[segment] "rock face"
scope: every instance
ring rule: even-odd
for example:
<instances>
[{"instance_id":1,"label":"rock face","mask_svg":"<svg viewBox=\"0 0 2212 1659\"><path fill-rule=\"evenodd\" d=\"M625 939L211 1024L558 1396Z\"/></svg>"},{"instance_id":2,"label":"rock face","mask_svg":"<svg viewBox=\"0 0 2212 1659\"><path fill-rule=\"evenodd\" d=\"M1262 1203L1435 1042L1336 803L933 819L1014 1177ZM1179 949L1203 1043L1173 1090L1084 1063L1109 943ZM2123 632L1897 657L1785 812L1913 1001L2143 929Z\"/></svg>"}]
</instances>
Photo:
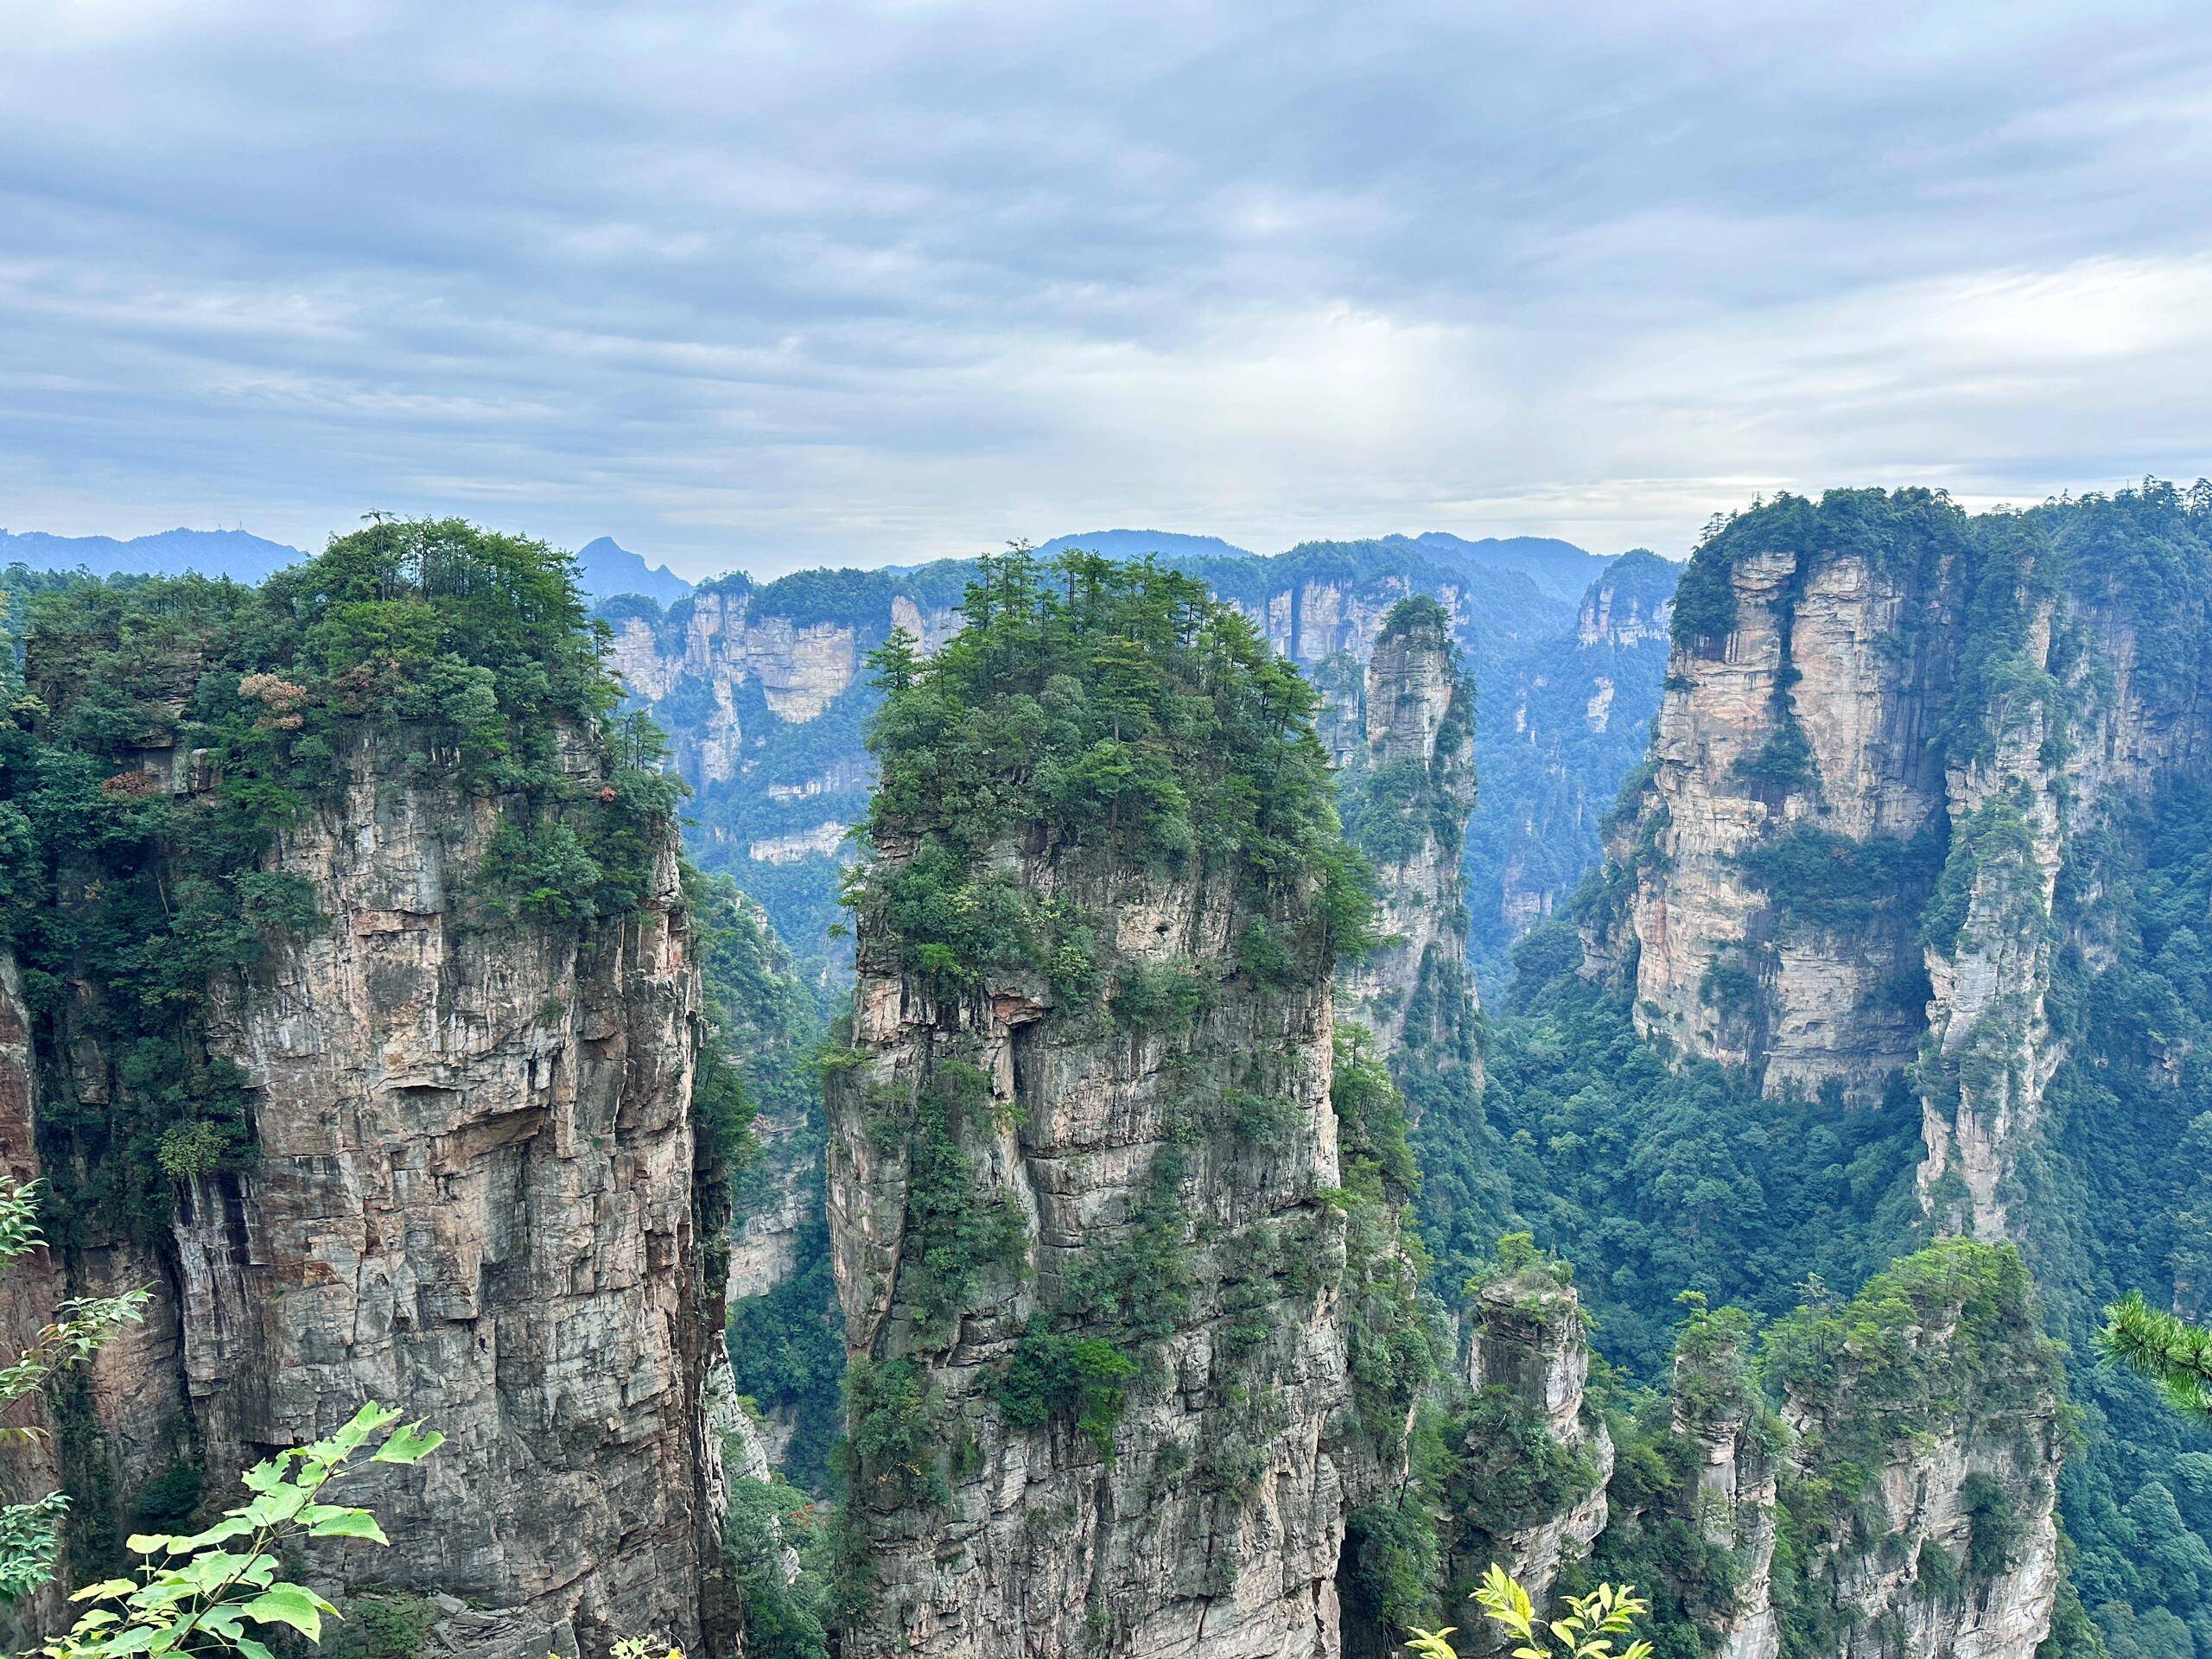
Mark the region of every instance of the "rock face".
<instances>
[{"instance_id":1,"label":"rock face","mask_svg":"<svg viewBox=\"0 0 2212 1659\"><path fill-rule=\"evenodd\" d=\"M2029 1659L2049 1632L2061 1574L2055 1507L2062 1453L2058 1349L2041 1336L2027 1294L2025 1269L2012 1249L1952 1241L1893 1268L1867 1293L1910 1301L1922 1317L1886 1354L1856 1354L1832 1331L1815 1338L1818 1364L1796 1370L1786 1357L1784 1417L1795 1437L1783 1494L1800 1573L1796 1611L1816 1649L1885 1659L1954 1654L1981 1659Z\"/></svg>"},{"instance_id":2,"label":"rock face","mask_svg":"<svg viewBox=\"0 0 2212 1659\"><path fill-rule=\"evenodd\" d=\"M1541 1263L1496 1280L1478 1290L1469 1311L1465 1382L1477 1400L1464 1449L1477 1484L1450 1495L1462 1529L1450 1563L1454 1581L1475 1581L1492 1561L1503 1565L1541 1606L1566 1560L1582 1559L1609 1522L1606 1484L1614 1469L1615 1446L1608 1429L1585 1400L1590 1357L1580 1300L1571 1287ZM1517 1484L1526 1483L1532 1435L1548 1469L1535 1501L1521 1509L1501 1506L1487 1478L1501 1475ZM1501 1651L1504 1641L1488 1627L1465 1635L1483 1652Z\"/></svg>"},{"instance_id":3,"label":"rock face","mask_svg":"<svg viewBox=\"0 0 2212 1659\"><path fill-rule=\"evenodd\" d=\"M1337 1659L1361 1573L1351 1522L1404 1483L1413 1404L1433 1352L1396 1226L1411 1173L1402 1099L1370 1049L1337 1035L1332 974L1342 931L1362 907L1307 705L1255 632L1185 575L1085 560L1043 575L1018 557L992 566L965 632L924 674L896 663L878 751L884 763L855 912L857 970L849 1048L830 1058L829 1224L849 1350L850 1604L846 1655Z\"/></svg>"},{"instance_id":4,"label":"rock face","mask_svg":"<svg viewBox=\"0 0 2212 1659\"><path fill-rule=\"evenodd\" d=\"M647 898L632 916L591 933L499 920L467 898L500 808L365 738L344 756L344 785L281 836L264 866L304 880L320 915L211 1001L207 1051L243 1072L258 1152L250 1168L192 1178L166 1237L92 1236L61 1262L72 1294L150 1283L156 1297L144 1325L101 1352L85 1393L89 1421L59 1438L72 1488L112 1491L115 1525L154 1478L187 1460L219 1475L332 1430L368 1398L398 1404L448 1434L440 1453L414 1471L372 1470L354 1490L379 1513L393 1547L343 1573L440 1599L439 1640L496 1659L604 1653L615 1636L644 1630L698 1643L719 1461L705 1434L701 1394L720 1311L702 1281L690 1104L698 986L672 829L655 855ZM98 988L79 985L26 1068L0 1017L0 1141L18 1166L50 1098L79 1117L111 1097L129 1057L102 1050L86 1020ZM596 788L603 760L595 747L569 733L558 751L568 776ZM185 757L147 751L147 772L190 788Z\"/></svg>"},{"instance_id":5,"label":"rock face","mask_svg":"<svg viewBox=\"0 0 2212 1659\"><path fill-rule=\"evenodd\" d=\"M1780 1465L1773 1414L1754 1382L1738 1338L1726 1328L1705 1323L1678 1344L1669 1394L1671 1433L1691 1451L1689 1490L1678 1495L1684 1517L1710 1549L1725 1553L1738 1569L1724 1594L1692 1594L1700 1624L1717 1634L1724 1659L1776 1659L1781 1643L1780 1625L1772 1605L1771 1574L1777 1534L1777 1482Z\"/></svg>"},{"instance_id":6,"label":"rock face","mask_svg":"<svg viewBox=\"0 0 2212 1659\"><path fill-rule=\"evenodd\" d=\"M1478 663L1478 758L1484 793L1469 841L1468 870L1476 958L1488 984L1508 976L1510 948L1566 901L1601 855L1601 823L1625 776L1643 760L1667 659L1669 616L1680 566L1641 550L1622 556L1590 585L1572 624L1488 665Z\"/></svg>"},{"instance_id":7,"label":"rock face","mask_svg":"<svg viewBox=\"0 0 2212 1659\"><path fill-rule=\"evenodd\" d=\"M1739 518L1700 552L1684 588L1667 692L1653 740L1651 774L1616 837L1611 898L1587 934L1591 969L1629 982L1642 1034L1755 1073L1769 1095L1836 1090L1866 1105L1917 1096L1928 1150L1920 1189L1932 1215L1988 1236L2007 1230L2004 1186L2040 1120L2043 1088L2060 1058L2044 1008L2060 937L2053 896L2070 856L2095 883L2094 835L2126 817L2170 772L2202 767L2212 750L2202 662L2144 672L2139 603L2151 582L2123 572L2128 547L2098 503L2049 517L1970 518L1925 493L1834 492L1818 505L1793 500ZM2096 963L2096 941L2072 940Z\"/></svg>"},{"instance_id":8,"label":"rock face","mask_svg":"<svg viewBox=\"0 0 2212 1659\"><path fill-rule=\"evenodd\" d=\"M1442 1070L1474 1066L1474 995L1465 961L1466 915L1462 857L1466 823L1475 806L1473 687L1461 670L1447 613L1433 601L1401 601L1384 621L1366 667L1363 744L1342 782L1348 830L1374 863L1381 894L1378 928L1389 943L1344 969L1341 978L1349 1014L1374 1030L1388 1049L1417 1050Z\"/></svg>"},{"instance_id":9,"label":"rock face","mask_svg":"<svg viewBox=\"0 0 2212 1659\"><path fill-rule=\"evenodd\" d=\"M1007 848L1004 864L1040 901L1072 906L1135 970L1190 971L1217 988L1211 1010L1181 1028L1118 1028L1067 1003L1039 977L999 977L956 997L900 970L881 916L861 914L852 1064L829 1090L830 1218L855 1381L857 1446L905 1446L925 1430L924 1450L863 1455L853 1510L874 1576L874 1610L852 1634L848 1652L990 1656L1077 1654L1332 1655L1339 1643L1335 1580L1349 1502L1338 1461L1353 1406L1333 1290L1343 1268L1344 1233L1322 1195L1340 1180L1331 1097L1332 1008L1326 972L1306 963L1282 989L1264 988L1235 969L1235 944L1250 922L1232 869L1200 880L1168 880L1058 847L1027 855ZM1143 1302L1153 1342L1118 1419L1097 1436L1064 1417L1009 1411L1003 1381L1035 1316L1118 1282L1116 1302ZM1013 1227L1016 1255L976 1276L966 1308L948 1318L930 1255L948 1236L941 1185L957 1166L969 1204ZM1204 1120L1228 1084L1274 1103L1264 1141ZM898 1133L899 1110L918 1111L921 1133Z\"/></svg>"}]
</instances>

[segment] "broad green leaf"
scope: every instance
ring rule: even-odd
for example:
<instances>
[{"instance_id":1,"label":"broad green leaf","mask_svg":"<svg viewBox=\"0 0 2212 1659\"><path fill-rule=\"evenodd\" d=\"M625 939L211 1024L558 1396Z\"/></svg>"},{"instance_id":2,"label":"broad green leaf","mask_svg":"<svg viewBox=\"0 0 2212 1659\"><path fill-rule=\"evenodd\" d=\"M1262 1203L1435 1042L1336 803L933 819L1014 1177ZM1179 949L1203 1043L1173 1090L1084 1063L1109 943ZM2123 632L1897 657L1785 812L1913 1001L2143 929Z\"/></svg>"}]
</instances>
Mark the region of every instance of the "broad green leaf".
<instances>
[{"instance_id":1,"label":"broad green leaf","mask_svg":"<svg viewBox=\"0 0 2212 1659\"><path fill-rule=\"evenodd\" d=\"M423 1430L420 1420L395 1431L387 1441L372 1456L372 1462L410 1465L418 1462L442 1444L445 1437L442 1432Z\"/></svg>"},{"instance_id":2,"label":"broad green leaf","mask_svg":"<svg viewBox=\"0 0 2212 1659\"><path fill-rule=\"evenodd\" d=\"M316 1522L309 1528L310 1537L339 1537L365 1539L380 1545L389 1545L390 1541L371 1513L364 1509L341 1510Z\"/></svg>"},{"instance_id":3,"label":"broad green leaf","mask_svg":"<svg viewBox=\"0 0 2212 1659\"><path fill-rule=\"evenodd\" d=\"M189 1536L170 1538L165 1541L171 1553L186 1554L202 1549L252 1532L252 1525L242 1517L236 1516L219 1522L207 1529ZM135 1539L131 1547L138 1547Z\"/></svg>"},{"instance_id":4,"label":"broad green leaf","mask_svg":"<svg viewBox=\"0 0 2212 1659\"><path fill-rule=\"evenodd\" d=\"M99 1650L105 1659L115 1659L118 1656L148 1652L166 1632L163 1629L153 1626L137 1626L120 1632L111 1638L104 1640Z\"/></svg>"},{"instance_id":5,"label":"broad green leaf","mask_svg":"<svg viewBox=\"0 0 2212 1659\"><path fill-rule=\"evenodd\" d=\"M321 1613L330 1606L302 1587L288 1582L273 1585L238 1610L243 1617L264 1624L283 1624L299 1630L311 1641L319 1642L321 1626Z\"/></svg>"},{"instance_id":6,"label":"broad green leaf","mask_svg":"<svg viewBox=\"0 0 2212 1659\"><path fill-rule=\"evenodd\" d=\"M239 1653L245 1656L246 1659L276 1659L270 1649L259 1641L241 1635L234 1638L234 1643Z\"/></svg>"},{"instance_id":7,"label":"broad green leaf","mask_svg":"<svg viewBox=\"0 0 2212 1659\"><path fill-rule=\"evenodd\" d=\"M126 1548L134 1554L147 1554L171 1551L175 1546L175 1541L171 1536L163 1535L132 1535L126 1539Z\"/></svg>"},{"instance_id":8,"label":"broad green leaf","mask_svg":"<svg viewBox=\"0 0 2212 1659\"><path fill-rule=\"evenodd\" d=\"M98 1582L76 1591L69 1599L73 1601L106 1599L129 1595L139 1587L136 1580L118 1578Z\"/></svg>"}]
</instances>

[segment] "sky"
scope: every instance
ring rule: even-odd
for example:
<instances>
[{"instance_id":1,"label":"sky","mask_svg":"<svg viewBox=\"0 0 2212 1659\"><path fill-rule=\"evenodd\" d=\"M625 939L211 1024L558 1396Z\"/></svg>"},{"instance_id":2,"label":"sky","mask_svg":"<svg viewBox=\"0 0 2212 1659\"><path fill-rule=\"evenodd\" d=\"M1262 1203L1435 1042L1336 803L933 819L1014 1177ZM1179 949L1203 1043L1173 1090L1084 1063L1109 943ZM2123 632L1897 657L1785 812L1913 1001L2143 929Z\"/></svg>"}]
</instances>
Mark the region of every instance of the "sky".
<instances>
[{"instance_id":1,"label":"sky","mask_svg":"<svg viewBox=\"0 0 2212 1659\"><path fill-rule=\"evenodd\" d=\"M0 67L0 526L79 534L234 525L308 548L372 510L460 514L572 546L603 533L684 574L901 562L1118 525L1209 533L1264 551L1307 538L1437 529L1686 552L1710 516L1783 488L1926 483L1977 505L2212 469L2212 35L2190 5L2001 3L423 3L410 0L74 0L13 10Z\"/></svg>"}]
</instances>

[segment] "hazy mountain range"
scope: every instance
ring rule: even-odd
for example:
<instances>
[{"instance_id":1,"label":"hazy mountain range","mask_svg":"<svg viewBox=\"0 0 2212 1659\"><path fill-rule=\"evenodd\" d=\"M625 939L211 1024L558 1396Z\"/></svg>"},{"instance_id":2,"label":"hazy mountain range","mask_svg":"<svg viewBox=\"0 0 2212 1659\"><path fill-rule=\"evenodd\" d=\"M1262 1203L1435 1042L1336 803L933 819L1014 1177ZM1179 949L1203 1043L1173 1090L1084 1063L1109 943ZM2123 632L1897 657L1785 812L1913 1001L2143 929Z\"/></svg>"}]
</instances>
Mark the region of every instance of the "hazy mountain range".
<instances>
[{"instance_id":1,"label":"hazy mountain range","mask_svg":"<svg viewBox=\"0 0 2212 1659\"><path fill-rule=\"evenodd\" d=\"M306 556L301 550L241 531L177 529L124 540L105 537L64 537L40 531L0 531L0 566L19 563L35 570L85 569L94 575L197 573L253 583ZM1554 597L1575 602L1608 560L1559 538L1535 537L1467 538L1431 531L1416 537L1387 535L1362 544L1454 556L1464 563L1522 574ZM696 584L601 536L577 550L581 585L594 600L638 594L666 607L690 594ZM1146 530L1116 529L1057 536L1038 546L1041 555L1079 546L1115 557L1139 557L1152 552L1176 561L1250 558L1253 553L1217 537Z\"/></svg>"}]
</instances>

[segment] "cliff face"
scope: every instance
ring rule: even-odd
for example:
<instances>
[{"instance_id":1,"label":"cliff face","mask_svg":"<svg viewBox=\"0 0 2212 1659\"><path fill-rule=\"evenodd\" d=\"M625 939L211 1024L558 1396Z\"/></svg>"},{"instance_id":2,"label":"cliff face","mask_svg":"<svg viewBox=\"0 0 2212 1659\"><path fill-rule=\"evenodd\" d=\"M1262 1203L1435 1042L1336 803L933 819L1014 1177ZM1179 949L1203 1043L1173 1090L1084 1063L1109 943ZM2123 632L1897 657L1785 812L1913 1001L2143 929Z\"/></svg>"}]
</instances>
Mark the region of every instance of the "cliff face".
<instances>
[{"instance_id":1,"label":"cliff face","mask_svg":"<svg viewBox=\"0 0 2212 1659\"><path fill-rule=\"evenodd\" d=\"M2061 872L2077 849L2083 882L2094 886L2099 834L2132 817L2164 775L2202 766L2209 753L2201 664L2141 672L2144 582L2129 579L2102 510L1974 520L1925 494L1840 492L1742 516L1700 555L1695 595L1676 615L1676 639L1647 783L1618 837L1618 897L1589 938L1592 969L1628 980L1641 1033L1754 1072L1769 1095L1840 1089L1847 1101L1874 1104L1910 1087L1924 1118L1923 1205L1988 1236L2007 1228L2004 1186L2040 1122L2044 1089L2060 1057L2044 1008L2063 930L2053 905ZM2110 954L2084 937L2071 942L2094 966Z\"/></svg>"},{"instance_id":2,"label":"cliff face","mask_svg":"<svg viewBox=\"0 0 2212 1659\"><path fill-rule=\"evenodd\" d=\"M1349 1014L1378 1034L1387 1049L1407 1046L1447 1071L1477 1065L1472 1028L1475 999L1465 962L1466 915L1462 856L1466 823L1475 805L1473 690L1460 670L1447 613L1433 603L1406 600L1392 609L1377 638L1365 674L1363 742L1344 781L1347 828L1374 863L1380 892L1379 929L1389 943L1345 969L1341 978Z\"/></svg>"},{"instance_id":3,"label":"cliff face","mask_svg":"<svg viewBox=\"0 0 2212 1659\"><path fill-rule=\"evenodd\" d=\"M1615 1468L1615 1447L1610 1432L1585 1397L1590 1360L1585 1317L1573 1287L1539 1263L1483 1285L1468 1309L1465 1381L1473 1398L1471 1408L1452 1430L1459 1442L1457 1473L1444 1494L1452 1535L1446 1579L1456 1585L1476 1582L1492 1562L1503 1565L1541 1606L1566 1564L1582 1560L1609 1522L1606 1484ZM1505 1641L1486 1624L1465 1635L1470 1651L1502 1652Z\"/></svg>"},{"instance_id":4,"label":"cliff face","mask_svg":"<svg viewBox=\"0 0 2212 1659\"><path fill-rule=\"evenodd\" d=\"M1990 1659L2028 1659L2049 1632L2061 1576L2055 1505L2062 1454L2060 1349L2040 1335L2020 1258L2008 1247L1977 1247L1956 1240L1893 1267L1838 1317L1813 1311L1780 1326L1773 1340L1787 1395L1783 1414L1796 1437L1782 1493L1795 1570L1783 1617L1816 1650L1903 1659L1946 1652ZM1878 1350L1853 1351L1847 1328L1882 1303L1909 1305L1919 1317Z\"/></svg>"},{"instance_id":5,"label":"cliff face","mask_svg":"<svg viewBox=\"0 0 2212 1659\"><path fill-rule=\"evenodd\" d=\"M1601 823L1629 772L1643 760L1668 653L1668 626L1678 565L1640 550L1623 556L1589 585L1572 626L1510 654L1485 673L1478 667L1478 757L1484 795L1469 840L1468 875L1478 969L1487 988L1505 980L1510 949L1566 900L1601 855Z\"/></svg>"},{"instance_id":6,"label":"cliff face","mask_svg":"<svg viewBox=\"0 0 2212 1659\"><path fill-rule=\"evenodd\" d=\"M1706 635L1676 647L1650 748L1655 769L1629 836L1649 839L1629 911L1638 1032L1735 1065L1758 1066L1768 1091L1814 1091L1833 1077L1869 1099L1913 1058L1922 1024L1917 1010L1890 991L1917 965L1917 905L1933 875L1923 863L1905 873L1910 891L1872 893L1841 913L1790 914L1802 895L1781 891L1753 858L1792 834L1830 834L1851 848L1901 849L1929 834L1942 812L1941 766L1928 755L1927 664L1885 651L1916 600L1901 578L1876 571L1864 556L1807 559L1788 548L1745 553L1730 567L1734 622L1717 645ZM1919 636L1941 650L1940 626Z\"/></svg>"},{"instance_id":7,"label":"cliff face","mask_svg":"<svg viewBox=\"0 0 2212 1659\"><path fill-rule=\"evenodd\" d=\"M885 966L880 940L863 917L854 1046L865 1058L830 1090L830 1221L855 1372L916 1364L933 1436L950 1449L938 1495L873 1462L855 1489L881 1603L859 1650L978 1655L1103 1652L1331 1653L1338 1639L1334 1584L1345 1497L1330 1449L1351 1400L1332 1292L1344 1244L1320 1194L1338 1184L1335 1122L1329 1103L1331 1013L1326 976L1307 970L1287 994L1263 993L1236 976L1231 954L1244 924L1231 880L1163 884L1094 862L1069 868L1054 853L1018 866L1030 891L1081 908L1132 966L1192 970L1221 988L1201 1030L1111 1033L1083 1028L1046 985L1008 977L952 1002ZM1150 1313L1157 1345L1110 1435L1111 1455L1076 1422L1011 1423L999 1390L1030 1321L1104 1274L1129 1275L1128 1296L1173 1296ZM887 1147L882 1102L943 1095L957 1065L980 1079L946 1131L1027 1243L949 1330L930 1316L925 1218L914 1214L931 1146ZM1221 1067L1277 1114L1264 1145L1190 1120L1192 1085Z\"/></svg>"},{"instance_id":8,"label":"cliff face","mask_svg":"<svg viewBox=\"0 0 2212 1659\"><path fill-rule=\"evenodd\" d=\"M380 1581L452 1599L445 1625L474 1652L520 1658L600 1649L624 1631L662 1629L695 1641L713 1494L699 1390L715 1325L698 1271L689 1099L696 988L671 841L659 850L651 899L632 921L588 941L548 929L465 924L454 895L482 859L493 812L438 786L394 785L399 758L363 747L341 798L286 835L269 866L308 881L323 920L219 999L206 1028L210 1054L236 1063L251 1090L259 1154L250 1170L193 1179L168 1241L141 1248L111 1238L70 1254L67 1281L77 1294L138 1281L157 1287L145 1326L102 1352L89 1389L99 1433L62 1442L73 1486L105 1472L126 1496L184 1458L224 1471L331 1431L365 1398L400 1403L447 1433L441 1454L405 1479L372 1478L362 1488L394 1541L372 1567ZM79 1107L107 1099L124 1057L104 1052L66 1020L47 1065ZM563 760L574 776L596 778L596 757L570 742Z\"/></svg>"},{"instance_id":9,"label":"cliff face","mask_svg":"<svg viewBox=\"0 0 2212 1659\"><path fill-rule=\"evenodd\" d=\"M573 721L507 732L537 798L462 783L448 732L343 711L366 680L241 673L224 654L264 636L259 595L237 594L204 638L170 620L171 658L132 650L135 614L32 640L41 775L95 779L83 809L107 837L52 848L54 914L16 932L39 950L36 992L0 1019L29 1040L0 1046L0 1145L49 1178L54 1262L70 1294L150 1285L149 1315L56 1395L76 1570L103 1562L151 1514L178 1524L232 1499L232 1471L334 1430L365 1399L395 1404L446 1433L439 1454L415 1470L367 1469L355 1490L391 1535L390 1550L346 1557L344 1591L387 1586L433 1600L439 1641L499 1659L605 1653L617 1636L661 1631L719 1652L718 1614L702 1624L721 1479L701 1401L720 1313L702 1268L702 1244L722 1226L690 1116L700 982L672 820L620 804L640 776ZM619 852L635 886L590 925L520 913L494 899L499 868L548 798L610 826L598 861L570 860L563 904L583 905ZM275 785L270 747L312 736L318 783ZM579 624L541 673L593 672ZM239 803L276 804L270 831L245 841ZM122 741L92 745L105 708L131 711ZM465 527L429 526L457 563L476 550ZM226 944L218 956L162 910L162 898ZM160 589L93 606L199 604ZM118 929L150 927L143 950L117 952ZM353 543L312 573L339 584ZM417 527L386 526L359 538L375 550ZM12 735L10 784L20 785L26 740ZM433 607L394 600L427 634ZM484 733L499 705L467 704Z\"/></svg>"}]
</instances>

